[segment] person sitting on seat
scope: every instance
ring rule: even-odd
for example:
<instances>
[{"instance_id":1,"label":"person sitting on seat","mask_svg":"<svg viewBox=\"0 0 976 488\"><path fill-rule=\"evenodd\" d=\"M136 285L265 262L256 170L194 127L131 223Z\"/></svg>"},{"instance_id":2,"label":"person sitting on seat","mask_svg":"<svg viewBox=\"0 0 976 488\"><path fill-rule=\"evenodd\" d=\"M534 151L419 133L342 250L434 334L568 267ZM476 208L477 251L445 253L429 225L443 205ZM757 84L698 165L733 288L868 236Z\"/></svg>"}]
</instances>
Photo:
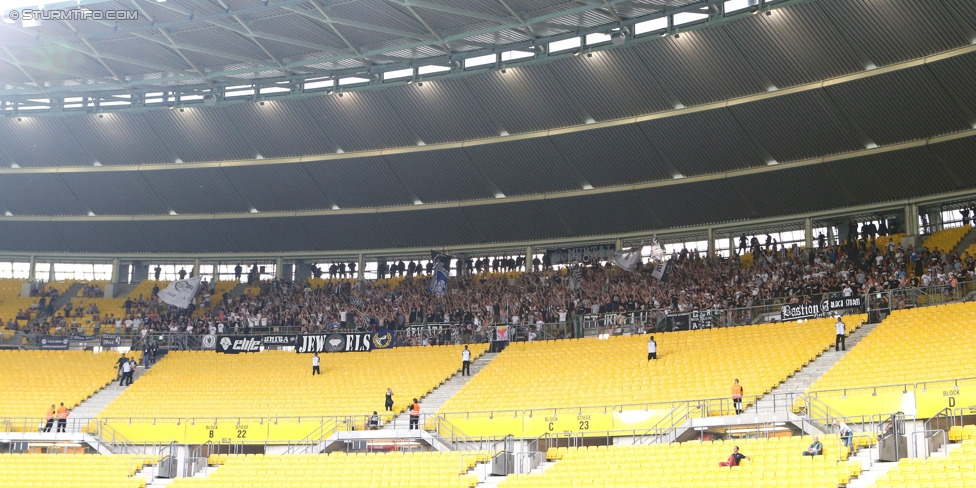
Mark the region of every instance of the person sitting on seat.
<instances>
[{"instance_id":1,"label":"person sitting on seat","mask_svg":"<svg viewBox=\"0 0 976 488\"><path fill-rule=\"evenodd\" d=\"M818 436L814 436L813 441L807 450L803 452L803 456L815 456L822 455L823 451L823 444L819 440Z\"/></svg>"},{"instance_id":2,"label":"person sitting on seat","mask_svg":"<svg viewBox=\"0 0 976 488\"><path fill-rule=\"evenodd\" d=\"M739 452L739 447L734 445L734 451L729 457L727 461L718 463L720 467L731 467L738 466L744 458L745 459L751 461L751 457L745 455Z\"/></svg>"},{"instance_id":3,"label":"person sitting on seat","mask_svg":"<svg viewBox=\"0 0 976 488\"><path fill-rule=\"evenodd\" d=\"M368 426L369 430L377 430L379 427L379 419L377 411L374 411L370 417L368 421Z\"/></svg>"}]
</instances>

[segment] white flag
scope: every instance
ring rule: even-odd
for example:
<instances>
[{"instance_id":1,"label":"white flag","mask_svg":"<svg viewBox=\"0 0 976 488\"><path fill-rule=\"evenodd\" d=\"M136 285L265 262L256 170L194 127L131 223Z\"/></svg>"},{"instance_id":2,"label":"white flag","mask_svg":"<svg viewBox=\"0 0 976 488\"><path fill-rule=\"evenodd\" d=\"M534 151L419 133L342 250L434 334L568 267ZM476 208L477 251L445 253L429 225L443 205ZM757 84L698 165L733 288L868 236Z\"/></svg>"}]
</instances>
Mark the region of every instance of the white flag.
<instances>
[{"instance_id":1,"label":"white flag","mask_svg":"<svg viewBox=\"0 0 976 488\"><path fill-rule=\"evenodd\" d=\"M640 258L641 250L642 245L617 252L613 256L613 262L621 268L629 272L633 272L636 268L638 262Z\"/></svg>"},{"instance_id":2,"label":"white flag","mask_svg":"<svg viewBox=\"0 0 976 488\"><path fill-rule=\"evenodd\" d=\"M161 301L180 308L188 308L196 292L201 280L200 276L182 280L178 280L171 283L164 289L159 291L158 295Z\"/></svg>"},{"instance_id":3,"label":"white flag","mask_svg":"<svg viewBox=\"0 0 976 488\"><path fill-rule=\"evenodd\" d=\"M661 281L667 281L668 276L670 269L670 261L663 263L656 266L652 271L651 276Z\"/></svg>"}]
</instances>

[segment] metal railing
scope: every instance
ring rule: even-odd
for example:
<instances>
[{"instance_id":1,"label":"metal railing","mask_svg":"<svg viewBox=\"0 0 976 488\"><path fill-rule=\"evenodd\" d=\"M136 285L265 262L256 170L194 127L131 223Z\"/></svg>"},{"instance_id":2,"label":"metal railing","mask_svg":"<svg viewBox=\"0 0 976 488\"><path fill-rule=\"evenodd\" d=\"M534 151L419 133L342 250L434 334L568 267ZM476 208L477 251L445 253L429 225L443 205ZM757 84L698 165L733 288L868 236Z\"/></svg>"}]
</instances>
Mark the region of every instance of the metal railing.
<instances>
[{"instance_id":1,"label":"metal railing","mask_svg":"<svg viewBox=\"0 0 976 488\"><path fill-rule=\"evenodd\" d=\"M910 391L917 390L925 391L930 387L938 387L941 385L954 387L958 387L960 383L976 382L976 377L965 377L959 378L940 380L932 380L923 382L911 383L898 383L858 387L830 389L809 391L804 394L805 397L817 399L821 396L827 397L832 396L842 396L868 394L875 396L880 392L891 391L906 393Z\"/></svg>"},{"instance_id":2,"label":"metal railing","mask_svg":"<svg viewBox=\"0 0 976 488\"><path fill-rule=\"evenodd\" d=\"M95 435L104 442L108 444L110 450L117 454L141 454L145 451L120 434L116 430L105 423L96 421L96 430Z\"/></svg>"},{"instance_id":3,"label":"metal railing","mask_svg":"<svg viewBox=\"0 0 976 488\"><path fill-rule=\"evenodd\" d=\"M324 421L314 430L302 439L293 443L289 443L287 448L282 454L301 454L316 453L322 451L319 447L325 440L336 432L340 427L340 417L333 417L328 421Z\"/></svg>"},{"instance_id":4,"label":"metal railing","mask_svg":"<svg viewBox=\"0 0 976 488\"><path fill-rule=\"evenodd\" d=\"M190 446L186 446L187 451L187 455L184 461L183 476L187 477L191 477L207 466L207 456L203 454L205 450L209 453L209 447L211 444L209 441L191 450Z\"/></svg>"},{"instance_id":5,"label":"metal railing","mask_svg":"<svg viewBox=\"0 0 976 488\"><path fill-rule=\"evenodd\" d=\"M909 453L910 457L917 457L927 458L931 455L930 448L930 443L933 438L937 438L941 435L942 439L942 443L940 446L944 453L948 454L947 447L948 441L947 436L947 432L940 429L930 430L925 429L912 432L910 435L911 440ZM923 442L924 450L924 455L920 456L918 450L919 450L917 438L919 435L924 436Z\"/></svg>"}]
</instances>

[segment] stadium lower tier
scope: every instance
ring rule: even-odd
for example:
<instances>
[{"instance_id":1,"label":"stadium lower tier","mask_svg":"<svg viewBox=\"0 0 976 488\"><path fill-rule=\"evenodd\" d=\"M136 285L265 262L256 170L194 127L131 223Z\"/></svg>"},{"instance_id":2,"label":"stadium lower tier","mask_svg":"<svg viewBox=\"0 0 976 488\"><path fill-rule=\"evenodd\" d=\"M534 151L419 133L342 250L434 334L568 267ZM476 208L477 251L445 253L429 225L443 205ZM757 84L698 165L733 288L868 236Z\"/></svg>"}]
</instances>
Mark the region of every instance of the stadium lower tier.
<instances>
[{"instance_id":1,"label":"stadium lower tier","mask_svg":"<svg viewBox=\"0 0 976 488\"><path fill-rule=\"evenodd\" d=\"M28 488L69 487L92 488L97 487L142 488L146 486L147 478L134 476L138 470L154 462L150 456L98 455L4 454L0 454L0 488Z\"/></svg>"},{"instance_id":2,"label":"stadium lower tier","mask_svg":"<svg viewBox=\"0 0 976 488\"><path fill-rule=\"evenodd\" d=\"M302 488L339 485L349 488L361 488L383 486L438 488L473 488L478 482L477 476L467 474L476 463L489 458L483 453L454 451L450 452L422 452L364 453L348 454L340 452L320 455L240 455L223 458L221 467L205 478L178 478L170 485L174 488L238 488L244 486L255 488Z\"/></svg>"},{"instance_id":3,"label":"stadium lower tier","mask_svg":"<svg viewBox=\"0 0 976 488\"><path fill-rule=\"evenodd\" d=\"M897 465L877 479L873 486L879 488L913 488L917 487L928 488L942 487L953 488L976 488L976 480L973 476L973 471L976 466L976 440L965 440L959 448L950 452L947 457L911 458L901 460Z\"/></svg>"},{"instance_id":4,"label":"stadium lower tier","mask_svg":"<svg viewBox=\"0 0 976 488\"><path fill-rule=\"evenodd\" d=\"M824 447L823 456L803 456L802 452L808 448L813 439L809 436L703 442L693 441L676 444L669 444L549 449L546 458L559 460L543 473L508 477L499 486L505 488L594 487L676 486L695 488L751 488L760 487L833 488L848 482L860 473L860 461L846 461L836 435L820 437ZM739 446L742 454L751 457L735 467L720 467L719 463L728 460L735 446Z\"/></svg>"}]
</instances>

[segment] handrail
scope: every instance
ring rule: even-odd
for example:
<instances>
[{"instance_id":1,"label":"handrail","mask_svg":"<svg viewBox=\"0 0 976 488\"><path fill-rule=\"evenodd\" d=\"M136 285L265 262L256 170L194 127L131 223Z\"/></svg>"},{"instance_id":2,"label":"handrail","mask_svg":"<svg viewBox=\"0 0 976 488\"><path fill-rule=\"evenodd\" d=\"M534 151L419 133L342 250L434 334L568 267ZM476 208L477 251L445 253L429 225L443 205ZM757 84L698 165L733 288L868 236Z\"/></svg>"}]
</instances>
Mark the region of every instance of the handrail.
<instances>
[{"instance_id":1,"label":"handrail","mask_svg":"<svg viewBox=\"0 0 976 488\"><path fill-rule=\"evenodd\" d=\"M653 426L642 434L640 444L651 443L657 443L661 438L661 436L671 432L679 426L684 424L687 419L691 417L692 412L691 403L687 402L675 408L666 416ZM695 409L701 409L704 404L698 404ZM683 409L680 414L675 415L680 409Z\"/></svg>"},{"instance_id":2,"label":"handrail","mask_svg":"<svg viewBox=\"0 0 976 488\"><path fill-rule=\"evenodd\" d=\"M878 385L855 387L807 391L804 395L816 398L824 394L832 394L842 392L844 396L851 393L858 393L870 390L872 394L876 393L880 390L885 389L902 388L902 392L921 389L924 390L931 386L941 383L952 383L953 386L957 386L961 382L976 381L976 377L964 377L960 378L954 378L913 383L898 383Z\"/></svg>"},{"instance_id":3,"label":"handrail","mask_svg":"<svg viewBox=\"0 0 976 488\"><path fill-rule=\"evenodd\" d=\"M288 447L283 454L298 454L300 448L303 449L302 454L306 454L310 446L317 446L326 439L339 430L340 420L341 417L332 417L331 421L321 423L319 427L314 430L303 438Z\"/></svg>"},{"instance_id":4,"label":"handrail","mask_svg":"<svg viewBox=\"0 0 976 488\"><path fill-rule=\"evenodd\" d=\"M116 454L137 454L141 452L134 444L107 424L102 422L97 422L97 437L106 441L109 445L110 451L112 446L119 446L122 451Z\"/></svg>"},{"instance_id":5,"label":"handrail","mask_svg":"<svg viewBox=\"0 0 976 488\"><path fill-rule=\"evenodd\" d=\"M530 416L551 412L555 413L569 411L577 412L601 410L607 413L629 410L670 409L669 416L674 417L673 411L683 405L693 404L699 407L717 404L722 412L731 401L728 397L715 397L657 402L523 409L471 411L461 412L441 412L425 415L452 427L458 438L472 438L459 430L449 421L453 417L490 416L494 415L509 416ZM95 419L77 419L69 418L69 422L87 421L96 427L96 433L100 436L107 433L120 437L110 425L117 423L122 424L145 423L183 423L190 424L211 422L216 423L232 422L238 423L313 422L325 423L333 422L337 419L352 419L358 416L342 415L344 416L246 417L102 417ZM821 401L817 395L826 391L859 391L856 389L819 390L798 395L794 393L784 394L751 395L744 398L746 404L750 400L753 404L764 398L787 397L783 407L789 407L797 402L806 410L808 415L830 419L841 418L850 418L835 411ZM17 426L23 426L21 430L35 428L40 420L36 418L2 418L0 422L1 430L9 432L17 430ZM972 377L931 381L912 385L930 385L940 382L958 382L976 380ZM885 388L890 386L881 385L859 389ZM894 386L906 386L910 384L899 384ZM794 398L796 402L790 402L789 398ZM136 444L126 440L131 446ZM369 415L361 415L365 419Z\"/></svg>"},{"instance_id":6,"label":"handrail","mask_svg":"<svg viewBox=\"0 0 976 488\"><path fill-rule=\"evenodd\" d=\"M916 430L910 434L911 442L911 446L910 453L914 453L914 457L919 457L928 458L931 454L928 445L928 439L941 434L943 438L941 449L944 453L948 453L947 448L948 440L946 431L940 429L928 430ZM925 456L918 456L918 444L915 436L928 434L929 433L935 434L932 436L925 437Z\"/></svg>"},{"instance_id":7,"label":"handrail","mask_svg":"<svg viewBox=\"0 0 976 488\"><path fill-rule=\"evenodd\" d=\"M209 452L209 446L213 444L210 440L189 451L184 461L184 477L193 477L201 469L198 466L200 459L207 459L201 455L204 447L208 447Z\"/></svg>"}]
</instances>

